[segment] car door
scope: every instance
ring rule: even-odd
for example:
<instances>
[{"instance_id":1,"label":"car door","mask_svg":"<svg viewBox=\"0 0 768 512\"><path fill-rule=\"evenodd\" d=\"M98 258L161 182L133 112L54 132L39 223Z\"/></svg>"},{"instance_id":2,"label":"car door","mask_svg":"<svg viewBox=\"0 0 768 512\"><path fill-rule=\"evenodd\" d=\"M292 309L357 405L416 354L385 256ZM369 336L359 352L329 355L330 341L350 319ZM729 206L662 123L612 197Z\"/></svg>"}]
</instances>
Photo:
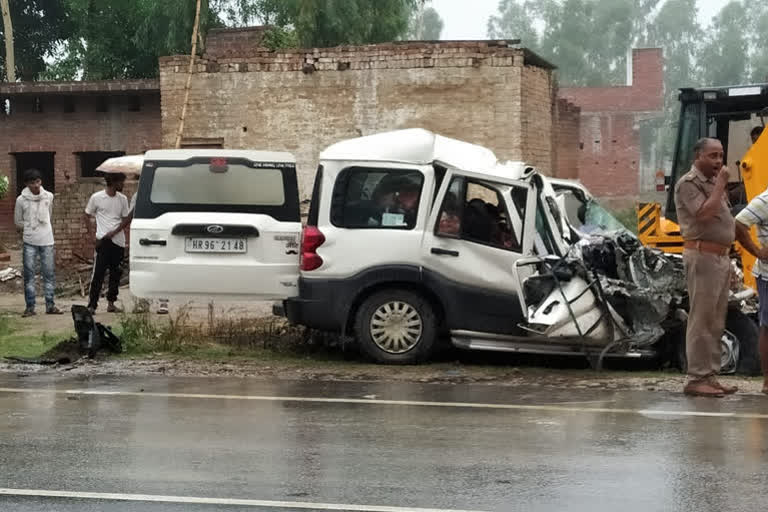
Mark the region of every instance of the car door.
<instances>
[{"instance_id":1,"label":"car door","mask_svg":"<svg viewBox=\"0 0 768 512\"><path fill-rule=\"evenodd\" d=\"M425 279L432 289L437 290L445 306L449 328L482 332L513 333L518 331L517 324L523 319L519 295L519 285L513 274L514 261L533 253L534 235L534 214L536 198L529 183L455 170L449 170L443 183L422 240L422 257Z\"/></svg>"},{"instance_id":2,"label":"car door","mask_svg":"<svg viewBox=\"0 0 768 512\"><path fill-rule=\"evenodd\" d=\"M296 293L299 270L299 243L301 227L295 162L289 154L261 152L188 151L180 150L178 154L168 151L147 153L139 185L135 211L130 230L130 289L136 297L172 297L177 296L228 299L280 300Z\"/></svg>"}]
</instances>

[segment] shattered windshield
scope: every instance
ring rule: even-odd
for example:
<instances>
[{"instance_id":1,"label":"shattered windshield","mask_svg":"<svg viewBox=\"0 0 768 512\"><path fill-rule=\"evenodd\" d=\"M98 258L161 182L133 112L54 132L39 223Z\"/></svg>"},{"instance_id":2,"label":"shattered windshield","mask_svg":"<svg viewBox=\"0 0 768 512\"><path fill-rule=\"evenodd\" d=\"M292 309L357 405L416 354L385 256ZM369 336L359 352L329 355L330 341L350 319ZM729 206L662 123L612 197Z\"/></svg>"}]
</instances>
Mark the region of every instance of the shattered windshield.
<instances>
[{"instance_id":1,"label":"shattered windshield","mask_svg":"<svg viewBox=\"0 0 768 512\"><path fill-rule=\"evenodd\" d=\"M584 222L580 230L586 233L600 233L614 231L624 231L631 233L627 228L608 211L601 206L598 202L593 199L589 199L586 204L584 215Z\"/></svg>"}]
</instances>

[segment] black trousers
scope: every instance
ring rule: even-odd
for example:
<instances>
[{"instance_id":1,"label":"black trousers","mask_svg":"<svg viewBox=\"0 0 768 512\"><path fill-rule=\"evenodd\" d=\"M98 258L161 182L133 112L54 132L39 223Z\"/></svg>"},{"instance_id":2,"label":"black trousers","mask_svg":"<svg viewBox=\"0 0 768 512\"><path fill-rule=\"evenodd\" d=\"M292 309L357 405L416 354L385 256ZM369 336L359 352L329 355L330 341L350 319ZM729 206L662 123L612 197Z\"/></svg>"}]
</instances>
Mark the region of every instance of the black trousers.
<instances>
[{"instance_id":1,"label":"black trousers","mask_svg":"<svg viewBox=\"0 0 768 512\"><path fill-rule=\"evenodd\" d=\"M117 245L110 239L106 239L101 241L96 249L93 273L90 287L89 300L89 307L96 308L98 303L106 272L109 271L109 277L107 299L110 303L117 300L119 286L121 275L121 270L120 266L124 256L124 248Z\"/></svg>"}]
</instances>

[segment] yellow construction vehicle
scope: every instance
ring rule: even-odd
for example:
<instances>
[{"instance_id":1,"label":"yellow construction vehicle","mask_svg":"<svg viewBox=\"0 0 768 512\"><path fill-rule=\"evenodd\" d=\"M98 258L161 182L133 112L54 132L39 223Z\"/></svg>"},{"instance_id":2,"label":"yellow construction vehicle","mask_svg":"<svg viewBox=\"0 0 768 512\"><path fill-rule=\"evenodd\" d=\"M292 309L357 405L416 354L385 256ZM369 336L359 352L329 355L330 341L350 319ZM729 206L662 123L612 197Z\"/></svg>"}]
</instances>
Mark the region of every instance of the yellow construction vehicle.
<instances>
[{"instance_id":1,"label":"yellow construction vehicle","mask_svg":"<svg viewBox=\"0 0 768 512\"><path fill-rule=\"evenodd\" d=\"M723 143L726 164L731 175L729 186L729 197L735 213L756 196L768 188L768 128L764 131L758 140L753 144L750 138L750 132L754 126L764 126L768 113L768 83L738 86L709 88L686 88L679 90L680 116L672 168L665 185L667 197L663 215L660 203L640 203L637 208L638 236L643 244L670 253L682 253L683 241L677 222L674 199L674 186L678 179L690 170L693 158L692 149L698 139L705 136L717 138ZM750 270L756 260L736 242L733 250L741 259L745 285L754 289L756 284ZM751 236L756 239L754 228Z\"/></svg>"}]
</instances>

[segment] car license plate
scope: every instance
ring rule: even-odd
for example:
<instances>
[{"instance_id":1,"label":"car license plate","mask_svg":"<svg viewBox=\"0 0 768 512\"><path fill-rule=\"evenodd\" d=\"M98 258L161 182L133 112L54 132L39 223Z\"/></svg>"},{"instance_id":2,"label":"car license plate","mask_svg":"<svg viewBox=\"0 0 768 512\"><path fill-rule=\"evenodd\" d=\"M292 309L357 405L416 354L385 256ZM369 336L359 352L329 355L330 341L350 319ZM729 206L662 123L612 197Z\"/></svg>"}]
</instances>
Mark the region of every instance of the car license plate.
<instances>
[{"instance_id":1,"label":"car license plate","mask_svg":"<svg viewBox=\"0 0 768 512\"><path fill-rule=\"evenodd\" d=\"M247 241L243 238L186 238L185 247L185 252L198 253L247 253Z\"/></svg>"}]
</instances>

